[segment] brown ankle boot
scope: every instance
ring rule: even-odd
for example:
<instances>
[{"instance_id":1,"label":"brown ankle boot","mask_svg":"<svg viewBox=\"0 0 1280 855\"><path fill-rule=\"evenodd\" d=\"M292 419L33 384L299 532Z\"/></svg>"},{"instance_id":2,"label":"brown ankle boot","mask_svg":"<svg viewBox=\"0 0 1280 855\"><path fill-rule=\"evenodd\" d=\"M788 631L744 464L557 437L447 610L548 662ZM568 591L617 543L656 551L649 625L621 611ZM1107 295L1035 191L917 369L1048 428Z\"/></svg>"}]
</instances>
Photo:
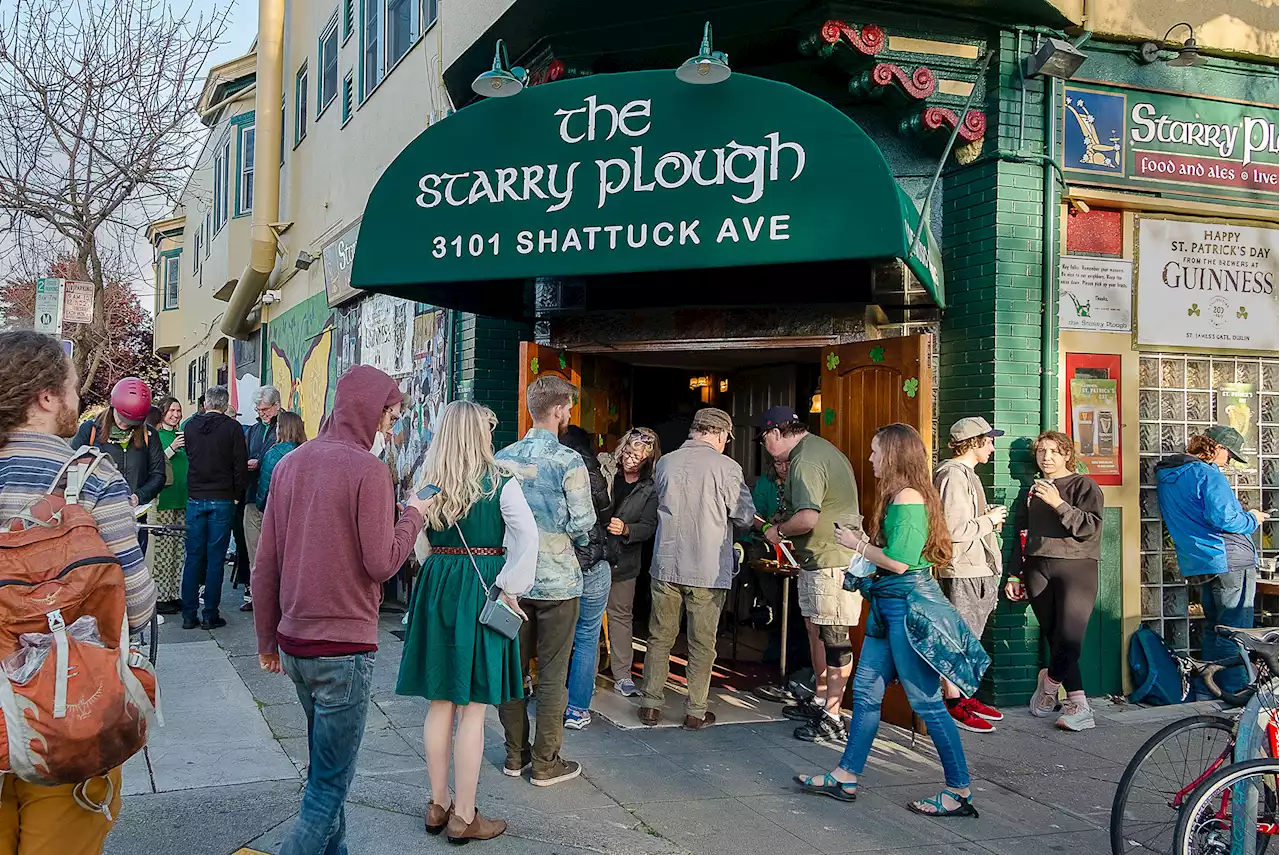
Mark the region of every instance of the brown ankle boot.
<instances>
[{"instance_id":1,"label":"brown ankle boot","mask_svg":"<svg viewBox=\"0 0 1280 855\"><path fill-rule=\"evenodd\" d=\"M450 815L447 826L447 837L450 844L461 845L468 843L472 840L487 840L492 839L504 833L507 827L506 821L500 820L492 820L483 818L477 810L471 822L467 823L456 813Z\"/></svg>"},{"instance_id":2,"label":"brown ankle boot","mask_svg":"<svg viewBox=\"0 0 1280 855\"><path fill-rule=\"evenodd\" d=\"M445 828L453 814L453 807L452 803L447 809L441 807L433 801L429 804L425 817L425 825L427 833L438 836Z\"/></svg>"}]
</instances>

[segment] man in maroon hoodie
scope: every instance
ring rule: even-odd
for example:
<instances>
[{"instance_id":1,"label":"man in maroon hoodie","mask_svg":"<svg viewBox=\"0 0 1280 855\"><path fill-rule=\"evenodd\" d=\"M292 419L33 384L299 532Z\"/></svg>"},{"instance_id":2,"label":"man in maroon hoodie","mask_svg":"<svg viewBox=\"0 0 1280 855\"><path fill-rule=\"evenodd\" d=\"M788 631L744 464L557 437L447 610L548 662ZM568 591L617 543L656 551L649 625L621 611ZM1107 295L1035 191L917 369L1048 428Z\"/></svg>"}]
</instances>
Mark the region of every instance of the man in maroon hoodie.
<instances>
[{"instance_id":1,"label":"man in maroon hoodie","mask_svg":"<svg viewBox=\"0 0 1280 855\"><path fill-rule=\"evenodd\" d=\"M388 434L401 413L404 398L392 378L375 368L357 365L339 379L332 411L316 437L284 457L272 476L271 495L251 580L260 663L264 670L287 674L293 681L308 720L309 770L299 816L283 842L280 855L324 855L346 851L344 801L354 773L371 693L382 585L396 573L410 553L423 521L425 503L413 497L396 523L394 490L389 468L370 451L377 433Z\"/></svg>"}]
</instances>

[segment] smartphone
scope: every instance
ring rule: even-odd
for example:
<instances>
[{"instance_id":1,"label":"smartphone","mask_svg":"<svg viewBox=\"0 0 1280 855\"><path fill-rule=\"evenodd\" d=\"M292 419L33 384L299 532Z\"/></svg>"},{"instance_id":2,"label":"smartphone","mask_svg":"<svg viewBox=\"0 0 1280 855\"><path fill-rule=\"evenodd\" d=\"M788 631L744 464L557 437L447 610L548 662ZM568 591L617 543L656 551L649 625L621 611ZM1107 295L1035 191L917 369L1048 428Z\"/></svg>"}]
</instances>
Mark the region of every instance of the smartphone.
<instances>
[{"instance_id":1,"label":"smartphone","mask_svg":"<svg viewBox=\"0 0 1280 855\"><path fill-rule=\"evenodd\" d=\"M418 491L416 495L419 500L425 501L431 498L440 492L441 488L433 484L426 484L422 489Z\"/></svg>"}]
</instances>

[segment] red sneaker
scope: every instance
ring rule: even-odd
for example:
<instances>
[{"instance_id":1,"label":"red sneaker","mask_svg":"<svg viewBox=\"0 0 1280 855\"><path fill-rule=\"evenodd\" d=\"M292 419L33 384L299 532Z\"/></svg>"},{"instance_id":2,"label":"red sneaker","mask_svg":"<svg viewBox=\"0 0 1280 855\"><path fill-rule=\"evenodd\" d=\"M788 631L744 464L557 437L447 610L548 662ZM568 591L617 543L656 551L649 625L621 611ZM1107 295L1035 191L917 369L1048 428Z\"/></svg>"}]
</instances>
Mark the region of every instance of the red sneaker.
<instances>
[{"instance_id":1,"label":"red sneaker","mask_svg":"<svg viewBox=\"0 0 1280 855\"><path fill-rule=\"evenodd\" d=\"M1002 721L1004 717L1003 713L993 707L989 706L975 698L968 698L962 701L962 705L966 707L969 712L978 717L990 722L995 722Z\"/></svg>"},{"instance_id":2,"label":"red sneaker","mask_svg":"<svg viewBox=\"0 0 1280 855\"><path fill-rule=\"evenodd\" d=\"M963 699L961 701L947 706L948 711L959 728L976 733L988 733L994 731L994 726L988 721L972 713Z\"/></svg>"}]
</instances>

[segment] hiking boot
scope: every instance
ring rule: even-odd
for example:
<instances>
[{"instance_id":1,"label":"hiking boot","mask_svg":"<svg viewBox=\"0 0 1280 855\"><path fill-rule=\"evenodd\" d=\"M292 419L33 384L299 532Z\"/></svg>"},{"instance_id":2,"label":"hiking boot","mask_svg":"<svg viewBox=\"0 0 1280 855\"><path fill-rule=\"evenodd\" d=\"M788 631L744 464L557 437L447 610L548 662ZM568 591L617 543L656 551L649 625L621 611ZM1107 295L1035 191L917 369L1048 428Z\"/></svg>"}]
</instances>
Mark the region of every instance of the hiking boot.
<instances>
[{"instance_id":1,"label":"hiking boot","mask_svg":"<svg viewBox=\"0 0 1280 855\"><path fill-rule=\"evenodd\" d=\"M968 706L965 698L946 702L947 710L955 722L956 726L961 729L977 733L988 733L994 731L994 726L988 721L976 715Z\"/></svg>"},{"instance_id":2,"label":"hiking boot","mask_svg":"<svg viewBox=\"0 0 1280 855\"><path fill-rule=\"evenodd\" d=\"M1004 720L1004 715L999 710L984 703L975 698L968 698L963 701L964 706L974 715L989 722L998 722Z\"/></svg>"},{"instance_id":3,"label":"hiking boot","mask_svg":"<svg viewBox=\"0 0 1280 855\"><path fill-rule=\"evenodd\" d=\"M1092 709L1087 703L1081 703L1068 699L1063 705L1061 715L1055 723L1058 728L1075 732L1091 729L1096 726Z\"/></svg>"},{"instance_id":4,"label":"hiking boot","mask_svg":"<svg viewBox=\"0 0 1280 855\"><path fill-rule=\"evenodd\" d=\"M842 720L836 720L824 712L820 717L798 727L794 732L795 738L803 741L826 744L843 745L847 743L848 737L847 727Z\"/></svg>"},{"instance_id":5,"label":"hiking boot","mask_svg":"<svg viewBox=\"0 0 1280 855\"><path fill-rule=\"evenodd\" d=\"M470 823L466 822L455 813L451 814L447 823L447 839L451 844L460 845L468 843L472 840L490 840L504 833L508 827L504 820L492 820L482 817L477 809Z\"/></svg>"},{"instance_id":6,"label":"hiking boot","mask_svg":"<svg viewBox=\"0 0 1280 855\"><path fill-rule=\"evenodd\" d=\"M532 760L531 753L527 752L518 756L514 756L509 753L504 764L503 770L503 774L509 777L520 777L523 771L531 766Z\"/></svg>"},{"instance_id":7,"label":"hiking boot","mask_svg":"<svg viewBox=\"0 0 1280 855\"><path fill-rule=\"evenodd\" d=\"M636 697L641 693L631 678L625 678L614 683L614 691L621 696L626 697Z\"/></svg>"},{"instance_id":8,"label":"hiking boot","mask_svg":"<svg viewBox=\"0 0 1280 855\"><path fill-rule=\"evenodd\" d=\"M549 768L542 770L534 770L531 774L530 782L535 786L542 787L547 787L576 778L581 774L581 765L574 761L566 761L558 757Z\"/></svg>"},{"instance_id":9,"label":"hiking boot","mask_svg":"<svg viewBox=\"0 0 1280 855\"><path fill-rule=\"evenodd\" d=\"M211 620L202 620L200 623L200 628L204 630L211 630L224 627L228 624L222 617L216 617Z\"/></svg>"},{"instance_id":10,"label":"hiking boot","mask_svg":"<svg viewBox=\"0 0 1280 855\"><path fill-rule=\"evenodd\" d=\"M580 711L567 709L564 719L564 727L568 729L577 730L583 730L591 724L591 715L589 711Z\"/></svg>"},{"instance_id":11,"label":"hiking boot","mask_svg":"<svg viewBox=\"0 0 1280 855\"><path fill-rule=\"evenodd\" d=\"M1046 688L1048 678L1047 669L1041 669L1038 676L1036 689L1029 701L1029 712L1036 717L1046 717L1053 712L1057 704L1057 693L1049 694Z\"/></svg>"},{"instance_id":12,"label":"hiking boot","mask_svg":"<svg viewBox=\"0 0 1280 855\"><path fill-rule=\"evenodd\" d=\"M809 699L793 705L784 706L781 711L785 718L793 721L806 722L814 720L824 715L826 710Z\"/></svg>"}]
</instances>

